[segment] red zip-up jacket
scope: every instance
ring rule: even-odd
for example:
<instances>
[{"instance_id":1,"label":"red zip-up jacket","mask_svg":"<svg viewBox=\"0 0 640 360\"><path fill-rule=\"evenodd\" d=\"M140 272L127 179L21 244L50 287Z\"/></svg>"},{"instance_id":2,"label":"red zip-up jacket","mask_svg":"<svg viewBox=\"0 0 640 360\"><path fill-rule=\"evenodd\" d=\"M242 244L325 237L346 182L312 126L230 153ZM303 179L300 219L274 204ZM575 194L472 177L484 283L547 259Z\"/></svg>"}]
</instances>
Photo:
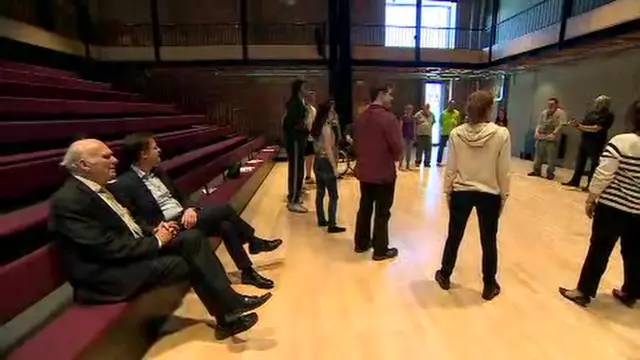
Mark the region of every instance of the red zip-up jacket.
<instances>
[{"instance_id":1,"label":"red zip-up jacket","mask_svg":"<svg viewBox=\"0 0 640 360\"><path fill-rule=\"evenodd\" d=\"M395 162L399 160L402 154L403 143L399 123L397 117L387 109L380 105L372 104L357 119L354 124L354 137L356 161L356 176L361 182L378 184L382 184L394 182L396 178L396 171Z\"/></svg>"}]
</instances>

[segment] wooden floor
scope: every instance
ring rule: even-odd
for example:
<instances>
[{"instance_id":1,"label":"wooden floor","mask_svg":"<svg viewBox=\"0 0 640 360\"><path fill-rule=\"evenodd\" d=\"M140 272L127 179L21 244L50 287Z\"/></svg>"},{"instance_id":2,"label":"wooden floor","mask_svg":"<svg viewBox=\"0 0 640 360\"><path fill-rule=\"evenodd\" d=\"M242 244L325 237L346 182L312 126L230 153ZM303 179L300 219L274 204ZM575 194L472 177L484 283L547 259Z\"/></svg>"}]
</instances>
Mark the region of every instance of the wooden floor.
<instances>
[{"instance_id":1,"label":"wooden floor","mask_svg":"<svg viewBox=\"0 0 640 360\"><path fill-rule=\"evenodd\" d=\"M260 321L253 329L235 338L220 342L214 339L205 310L194 295L189 295L176 314L182 318L169 325L176 331L162 338L149 352L146 358L155 360L210 359L370 360L387 359L534 360L562 359L597 360L640 360L640 309L630 310L618 305L610 295L610 290L621 283L620 250L615 251L595 302L585 310L561 298L556 290L559 285L574 287L588 244L590 224L583 211L584 193L564 189L559 183L571 175L561 169L555 182L526 176L531 163L515 159L512 194L501 221L499 237L500 264L498 276L504 292L489 304L481 299L480 252L477 219L472 215L453 277L455 288L448 292L441 291L432 277L439 266L448 218L441 191L443 169L399 173L390 229L392 244L399 248L400 258L390 262L371 262L371 254L359 255L352 252L352 237L359 193L357 180L347 179L340 182L339 221L350 229L344 235L328 235L315 225L315 213L293 214L285 210L286 167L277 165L242 216L255 226L260 236L285 239L285 244L277 252L253 257L261 272L277 282L273 299L259 311ZM249 287L238 284L239 291L254 294L260 293ZM225 253L220 256L229 270L235 269ZM307 204L312 205L312 191Z\"/></svg>"}]
</instances>

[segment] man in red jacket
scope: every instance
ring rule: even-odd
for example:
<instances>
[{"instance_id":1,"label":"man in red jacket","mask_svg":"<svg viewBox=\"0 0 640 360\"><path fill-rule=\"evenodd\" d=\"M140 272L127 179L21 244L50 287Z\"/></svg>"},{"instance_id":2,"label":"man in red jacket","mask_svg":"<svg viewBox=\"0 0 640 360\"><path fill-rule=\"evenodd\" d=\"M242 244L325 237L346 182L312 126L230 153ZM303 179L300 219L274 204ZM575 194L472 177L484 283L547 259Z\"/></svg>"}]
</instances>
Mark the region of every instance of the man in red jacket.
<instances>
[{"instance_id":1,"label":"man in red jacket","mask_svg":"<svg viewBox=\"0 0 640 360\"><path fill-rule=\"evenodd\" d=\"M356 120L354 126L354 137L356 160L356 175L360 182L361 198L357 217L355 237L355 252L363 253L374 247L373 260L383 260L393 258L398 255L398 249L389 247L388 224L391 215L390 210L393 203L396 177L396 169L395 162L399 160L402 154L403 144L398 119L390 110L391 103L393 99L391 86L374 87L370 93L371 104ZM371 237L371 221L375 204L375 211L373 235Z\"/></svg>"}]
</instances>

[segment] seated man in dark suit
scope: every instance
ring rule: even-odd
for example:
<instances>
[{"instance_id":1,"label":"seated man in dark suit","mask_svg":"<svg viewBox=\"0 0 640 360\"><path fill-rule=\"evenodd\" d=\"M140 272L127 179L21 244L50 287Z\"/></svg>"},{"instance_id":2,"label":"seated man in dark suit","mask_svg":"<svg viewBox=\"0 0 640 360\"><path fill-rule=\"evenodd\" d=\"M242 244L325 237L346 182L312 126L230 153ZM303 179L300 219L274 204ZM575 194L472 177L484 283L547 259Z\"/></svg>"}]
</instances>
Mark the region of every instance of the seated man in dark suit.
<instances>
[{"instance_id":1,"label":"seated man in dark suit","mask_svg":"<svg viewBox=\"0 0 640 360\"><path fill-rule=\"evenodd\" d=\"M94 139L84 139L73 143L66 153L62 163L72 175L60 190L55 193L51 199L50 228L55 234L76 300L85 303L103 303L125 301L153 287L184 281L189 281L209 313L217 319L215 338L223 339L247 330L257 323L258 317L255 313L243 314L259 307L270 298L271 293L258 297L240 295L232 289L222 265L212 252L207 238L199 230L177 231L178 225L173 222L163 222L153 229L145 228L136 223L127 210L105 189L105 185L115 177L115 166L117 162L111 150L103 143Z\"/></svg>"},{"instance_id":2,"label":"seated man in dark suit","mask_svg":"<svg viewBox=\"0 0 640 360\"><path fill-rule=\"evenodd\" d=\"M116 181L108 186L116 198L131 211L132 215L139 223L154 227L162 222L175 220L184 229L197 229L208 236L221 236L230 256L242 274L241 279L242 283L265 289L274 288L274 283L256 272L243 245L248 243L249 253L254 254L275 250L282 244L282 240L264 240L255 236L255 230L239 216L229 204L199 208L187 197L183 195L170 178L156 167L160 161L160 150L151 134L138 133L127 136L123 142L123 159L122 164L123 172Z\"/></svg>"}]
</instances>

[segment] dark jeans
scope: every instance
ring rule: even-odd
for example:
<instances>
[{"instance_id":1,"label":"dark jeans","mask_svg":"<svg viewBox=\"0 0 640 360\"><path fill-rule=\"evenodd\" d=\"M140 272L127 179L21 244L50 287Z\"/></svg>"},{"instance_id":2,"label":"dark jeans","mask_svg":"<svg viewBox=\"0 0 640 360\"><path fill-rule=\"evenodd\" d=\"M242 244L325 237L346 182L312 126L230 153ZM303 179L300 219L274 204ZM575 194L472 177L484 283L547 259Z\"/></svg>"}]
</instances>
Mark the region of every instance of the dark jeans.
<instances>
[{"instance_id":1,"label":"dark jeans","mask_svg":"<svg viewBox=\"0 0 640 360\"><path fill-rule=\"evenodd\" d=\"M458 250L461 243L472 208L476 207L479 224L482 252L482 262L483 280L486 286L494 284L497 271L497 234L501 203L501 196L477 191L454 191L451 195L449 217L448 235L443 253L441 273L446 277L450 277L455 266Z\"/></svg>"},{"instance_id":2,"label":"dark jeans","mask_svg":"<svg viewBox=\"0 0 640 360\"><path fill-rule=\"evenodd\" d=\"M355 236L355 245L356 249L366 249L373 245L375 255L384 255L389 247L388 223L391 215L390 210L393 204L395 187L395 181L390 183L378 184L360 182L360 193L361 191L360 203L357 218ZM374 209L375 205L375 215L373 229L373 236L371 236L371 222Z\"/></svg>"},{"instance_id":3,"label":"dark jeans","mask_svg":"<svg viewBox=\"0 0 640 360\"><path fill-rule=\"evenodd\" d=\"M581 179L584 174L587 160L590 162L590 168L587 174L588 180L587 187L590 183L596 168L598 164L599 158L604 148L604 144L591 142L582 140L580 144L579 151L577 157L574 173L569 183L579 187Z\"/></svg>"},{"instance_id":4,"label":"dark jeans","mask_svg":"<svg viewBox=\"0 0 640 360\"><path fill-rule=\"evenodd\" d=\"M231 313L238 307L239 295L230 286L230 282L222 265L218 259L212 252L207 237L197 229L181 231L176 238L162 247L158 258L152 260L152 270L145 282L146 288L170 284L185 280L189 280L198 297L210 314L219 320L223 320L223 316Z\"/></svg>"},{"instance_id":5,"label":"dark jeans","mask_svg":"<svg viewBox=\"0 0 640 360\"><path fill-rule=\"evenodd\" d=\"M441 135L438 147L437 160L437 164L441 164L443 159L444 151L449 139L449 135Z\"/></svg>"},{"instance_id":6,"label":"dark jeans","mask_svg":"<svg viewBox=\"0 0 640 360\"><path fill-rule=\"evenodd\" d=\"M288 160L288 199L289 203L299 203L301 195L304 178L305 166L305 148L307 144L307 138L286 137L285 141Z\"/></svg>"},{"instance_id":7,"label":"dark jeans","mask_svg":"<svg viewBox=\"0 0 640 360\"><path fill-rule=\"evenodd\" d=\"M640 236L638 230L638 224L640 224L640 216L636 215L602 204L598 204L594 215L589 249L582 268L577 288L586 296L595 297L600 280L606 269L609 258L618 239L621 238L621 252L623 260L624 278L624 283L621 290L633 298L640 298Z\"/></svg>"},{"instance_id":8,"label":"dark jeans","mask_svg":"<svg viewBox=\"0 0 640 360\"><path fill-rule=\"evenodd\" d=\"M230 256L233 260L238 269L243 270L251 269L253 265L243 245L247 244L253 240L255 231L253 227L244 221L230 205L225 204L223 205L214 205L205 207L199 212L196 227L199 230L206 236L220 236Z\"/></svg>"},{"instance_id":9,"label":"dark jeans","mask_svg":"<svg viewBox=\"0 0 640 360\"><path fill-rule=\"evenodd\" d=\"M314 164L314 169L316 180L317 189L316 198L316 210L318 222L326 222L324 210L324 203L325 191L329 192L329 202L328 206L329 226L336 226L336 218L338 199L337 179L330 162L325 156L316 156Z\"/></svg>"}]
</instances>

